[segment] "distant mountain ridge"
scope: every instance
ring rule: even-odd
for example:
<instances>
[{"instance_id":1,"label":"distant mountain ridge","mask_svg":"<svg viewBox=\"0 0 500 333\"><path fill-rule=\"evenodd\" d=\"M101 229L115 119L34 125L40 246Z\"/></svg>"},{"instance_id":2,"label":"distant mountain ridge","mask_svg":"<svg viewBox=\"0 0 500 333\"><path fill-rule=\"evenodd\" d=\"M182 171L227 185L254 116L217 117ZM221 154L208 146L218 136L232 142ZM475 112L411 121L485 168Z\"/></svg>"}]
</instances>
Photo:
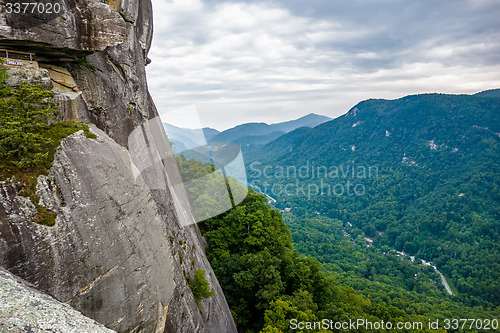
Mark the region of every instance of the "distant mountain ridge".
<instances>
[{"instance_id":1,"label":"distant mountain ridge","mask_svg":"<svg viewBox=\"0 0 500 333\"><path fill-rule=\"evenodd\" d=\"M489 99L500 99L500 89L492 89L469 95L465 94L460 95L442 94L436 93L412 95L393 100L377 99L369 99L359 103L342 116L313 128L303 128L292 131L267 144L262 151L251 153L246 161L269 160L270 155L279 154L278 159L284 157L288 160L293 160L299 147L305 148L312 141L325 143L333 132L345 136L351 136L355 133L351 129L361 125L368 120L378 120L379 124L382 137L389 136L393 137L398 131L391 116L399 114L399 118L407 131L415 132L420 128L431 125L434 120L445 121L447 116L456 122L458 116L463 119L464 115L454 115L452 111L463 109L458 103L465 103L465 105L474 105L474 108L482 109L485 103L497 106L499 101L493 101ZM500 125L498 121L489 122L484 119L478 119L480 115L475 115L476 121L475 127L487 127L490 122L490 132L500 133ZM410 104L427 103L442 104L438 108L445 113L434 113L438 110L428 110L424 108L413 110ZM328 159L329 154L324 154L328 145L321 149L319 155L317 151L309 152L308 155L315 154L322 160ZM341 149L342 153L346 158L350 155L359 155L359 149L355 154L350 145ZM489 111L488 115L498 120L498 115ZM342 141L341 137L332 137L331 140ZM367 156L372 156L373 152L367 150ZM352 117L358 120L352 123L349 121ZM373 141L375 133L368 137ZM450 104L447 110L443 109L446 104ZM353 142L359 141L360 137L355 140L353 136ZM419 116L410 120L413 115ZM365 125L358 128L366 128ZM385 126L384 131L380 127ZM468 114L474 116L473 112ZM418 112L412 114L414 110ZM380 135L376 135L377 140Z\"/></svg>"},{"instance_id":2,"label":"distant mountain ridge","mask_svg":"<svg viewBox=\"0 0 500 333\"><path fill-rule=\"evenodd\" d=\"M311 113L307 115L294 120L272 124L262 123L248 123L242 124L221 132L216 136L211 139L211 141L228 142L235 142L244 137L260 137L263 139L257 141L261 143L266 142L271 142L263 138L273 133L280 132L284 134L301 127L314 127L332 119L329 117Z\"/></svg>"},{"instance_id":3,"label":"distant mountain ridge","mask_svg":"<svg viewBox=\"0 0 500 333\"><path fill-rule=\"evenodd\" d=\"M174 151L179 152L185 151L191 149L201 146L206 145L206 140L209 140L221 132L217 130L212 128L207 127L202 129L195 129L183 128L172 125L167 123L163 123L164 128L169 140L174 144Z\"/></svg>"},{"instance_id":4,"label":"distant mountain ridge","mask_svg":"<svg viewBox=\"0 0 500 333\"><path fill-rule=\"evenodd\" d=\"M242 147L242 151L246 152L257 149L287 133L301 127L314 127L332 119L332 118L325 116L312 113L294 120L272 124L262 123L247 123L239 125L221 132L211 128L193 129L180 128L166 123L163 124L170 141L174 142L174 151L179 152L194 148L206 144L206 141L211 142L229 142L237 144Z\"/></svg>"},{"instance_id":5,"label":"distant mountain ridge","mask_svg":"<svg viewBox=\"0 0 500 333\"><path fill-rule=\"evenodd\" d=\"M500 88L498 89L493 89L484 91L474 94L474 96L484 97L493 98L500 98Z\"/></svg>"}]
</instances>

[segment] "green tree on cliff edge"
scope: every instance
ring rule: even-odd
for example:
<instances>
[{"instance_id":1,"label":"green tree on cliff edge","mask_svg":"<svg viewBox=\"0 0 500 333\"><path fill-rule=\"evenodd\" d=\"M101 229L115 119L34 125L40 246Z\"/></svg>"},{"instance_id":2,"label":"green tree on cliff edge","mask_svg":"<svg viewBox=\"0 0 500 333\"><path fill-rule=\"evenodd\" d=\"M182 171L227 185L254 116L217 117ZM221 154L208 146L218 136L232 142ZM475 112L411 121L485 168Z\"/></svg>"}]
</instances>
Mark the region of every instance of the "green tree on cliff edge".
<instances>
[{"instance_id":1,"label":"green tree on cliff edge","mask_svg":"<svg viewBox=\"0 0 500 333\"><path fill-rule=\"evenodd\" d=\"M52 140L43 133L48 127L49 120L53 118L57 109L54 105L53 99L54 95L52 91L45 91L41 90L41 85L32 85L23 81L15 91L11 93L10 87L6 87L5 83L7 75L4 69L0 74L0 160L4 161L9 161L14 165L21 169L25 169L31 167L45 164L49 158L46 147L52 144Z\"/></svg>"}]
</instances>

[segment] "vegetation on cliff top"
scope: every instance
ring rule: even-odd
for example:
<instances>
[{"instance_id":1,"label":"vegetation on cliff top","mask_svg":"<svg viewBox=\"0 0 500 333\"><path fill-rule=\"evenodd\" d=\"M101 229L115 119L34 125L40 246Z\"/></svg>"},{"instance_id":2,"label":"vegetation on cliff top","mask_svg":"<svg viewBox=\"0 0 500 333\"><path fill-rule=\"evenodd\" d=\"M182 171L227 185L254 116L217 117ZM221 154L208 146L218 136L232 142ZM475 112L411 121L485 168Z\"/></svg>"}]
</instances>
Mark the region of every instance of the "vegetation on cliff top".
<instances>
[{"instance_id":1,"label":"vegetation on cliff top","mask_svg":"<svg viewBox=\"0 0 500 333\"><path fill-rule=\"evenodd\" d=\"M45 91L41 89L41 85L34 85L23 81L16 90L6 86L5 82L8 77L6 71L2 70L0 74L0 180L5 180L14 177L20 184L22 188L18 194L29 198L35 204L38 214L34 217L37 223L51 226L55 224L56 213L47 211L44 207L39 205L39 197L35 194L38 175L47 175L57 148L60 144L62 139L80 130L85 131L87 137L95 138L94 134L89 132L88 126L74 122L62 122L54 123L50 121L55 117L57 109L54 102L54 95L52 91Z\"/></svg>"}]
</instances>

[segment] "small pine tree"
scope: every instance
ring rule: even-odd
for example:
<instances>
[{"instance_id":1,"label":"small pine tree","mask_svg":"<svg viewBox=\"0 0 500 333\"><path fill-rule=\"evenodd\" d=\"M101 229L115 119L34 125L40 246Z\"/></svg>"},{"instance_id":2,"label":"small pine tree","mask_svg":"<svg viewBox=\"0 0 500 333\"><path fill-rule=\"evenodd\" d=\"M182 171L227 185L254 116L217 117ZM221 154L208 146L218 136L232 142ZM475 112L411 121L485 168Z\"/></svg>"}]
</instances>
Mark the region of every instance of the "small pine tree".
<instances>
[{"instance_id":1,"label":"small pine tree","mask_svg":"<svg viewBox=\"0 0 500 333\"><path fill-rule=\"evenodd\" d=\"M86 138L96 138L96 134L90 133L87 125L74 122L51 122L57 109L54 102L54 94L50 91L43 91L40 85L33 85L27 82L22 82L17 89L12 89L5 84L8 77L6 70L0 70L0 181L15 176L23 188L18 194L29 198L36 207L38 212L35 217L35 222L49 226L55 225L56 213L48 210L39 204L40 199L36 194L37 179L39 175L47 175L57 148L61 143L62 139L80 130L84 130Z\"/></svg>"},{"instance_id":2,"label":"small pine tree","mask_svg":"<svg viewBox=\"0 0 500 333\"><path fill-rule=\"evenodd\" d=\"M193 279L188 277L188 282L189 286L192 291L196 301L199 307L199 301L214 295L214 291L210 287L209 283L205 277L205 270L196 270Z\"/></svg>"},{"instance_id":3,"label":"small pine tree","mask_svg":"<svg viewBox=\"0 0 500 333\"><path fill-rule=\"evenodd\" d=\"M11 87L7 86L6 85L5 83L8 78L8 74L7 74L6 70L1 70L0 73L0 97L5 97L10 95L11 93ZM3 59L2 61L1 60L0 63L3 63Z\"/></svg>"},{"instance_id":4,"label":"small pine tree","mask_svg":"<svg viewBox=\"0 0 500 333\"><path fill-rule=\"evenodd\" d=\"M8 160L21 169L25 169L31 167L45 164L49 158L46 147L52 143L51 139L44 135L44 130L48 129L48 124L49 120L55 117L56 108L53 100L54 94L50 91L45 91L41 90L41 85L32 85L26 82L20 83L19 87L12 94L9 87L4 86L7 76L5 70L0 72L0 116L0 159L6 161Z\"/></svg>"}]
</instances>

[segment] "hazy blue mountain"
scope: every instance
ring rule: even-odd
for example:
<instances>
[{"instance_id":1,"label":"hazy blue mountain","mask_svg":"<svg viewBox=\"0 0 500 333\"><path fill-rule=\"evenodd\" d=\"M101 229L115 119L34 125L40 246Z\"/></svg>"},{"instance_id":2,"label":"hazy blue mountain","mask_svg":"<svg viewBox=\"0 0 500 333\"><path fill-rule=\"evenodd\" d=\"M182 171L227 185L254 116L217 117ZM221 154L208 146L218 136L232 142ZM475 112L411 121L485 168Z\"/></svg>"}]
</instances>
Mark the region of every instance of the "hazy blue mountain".
<instances>
[{"instance_id":1,"label":"hazy blue mountain","mask_svg":"<svg viewBox=\"0 0 500 333\"><path fill-rule=\"evenodd\" d=\"M310 114L294 120L272 124L270 125L273 130L278 131L289 132L298 128L303 127L315 127L320 124L328 121L333 119L326 116L314 114L315 113L310 113Z\"/></svg>"},{"instance_id":2,"label":"hazy blue mountain","mask_svg":"<svg viewBox=\"0 0 500 333\"><path fill-rule=\"evenodd\" d=\"M206 126L203 130L206 140L210 141L211 139L220 133L221 132L217 130L212 128L207 127Z\"/></svg>"},{"instance_id":3,"label":"hazy blue mountain","mask_svg":"<svg viewBox=\"0 0 500 333\"><path fill-rule=\"evenodd\" d=\"M429 94L408 96L394 100L371 99L359 103L343 116L310 129L301 128L284 135L245 157L249 173L249 180L275 199L277 208L290 208L298 217L324 215L357 229L358 235L370 237L378 248L390 247L434 262L445 276L451 280L464 303L500 306L500 90L496 89L472 95ZM304 243L305 254L316 255L311 249L318 245ZM322 253L320 260L328 264L333 254ZM276 186L265 190L266 183Z\"/></svg>"},{"instance_id":4,"label":"hazy blue mountain","mask_svg":"<svg viewBox=\"0 0 500 333\"><path fill-rule=\"evenodd\" d=\"M174 143L174 151L179 152L205 145L207 144L206 140L209 140L215 136L220 133L220 132L215 129L211 128L195 129L181 128L167 123L163 123L164 128L170 141Z\"/></svg>"},{"instance_id":5,"label":"hazy blue mountain","mask_svg":"<svg viewBox=\"0 0 500 333\"><path fill-rule=\"evenodd\" d=\"M238 139L242 137L253 136L260 136L267 135L271 133L277 131L271 127L271 125L264 123L245 123L221 132L216 136L211 139L211 141L224 142L233 142Z\"/></svg>"},{"instance_id":6,"label":"hazy blue mountain","mask_svg":"<svg viewBox=\"0 0 500 333\"><path fill-rule=\"evenodd\" d=\"M248 123L242 124L230 129L220 132L213 128L193 129L181 128L165 123L164 127L170 141L174 143L174 150L177 152L185 151L206 144L206 141L211 142L231 142L240 145L244 152L257 149L287 133L301 127L314 127L332 119L328 117L311 113L298 119L274 124L258 123Z\"/></svg>"},{"instance_id":7,"label":"hazy blue mountain","mask_svg":"<svg viewBox=\"0 0 500 333\"><path fill-rule=\"evenodd\" d=\"M248 151L256 149L261 147L270 142L275 140L281 136L286 133L281 131L277 131L264 135L249 135L237 138L231 142L240 145L243 151Z\"/></svg>"},{"instance_id":8,"label":"hazy blue mountain","mask_svg":"<svg viewBox=\"0 0 500 333\"><path fill-rule=\"evenodd\" d=\"M327 121L331 120L331 118L324 116L312 113L297 119L289 121L272 124L260 123L248 123L242 124L227 130L223 131L214 137L210 139L210 141L217 142L231 142L241 145L243 151L249 151L257 149L281 136L281 135L302 127L314 127Z\"/></svg>"}]
</instances>

